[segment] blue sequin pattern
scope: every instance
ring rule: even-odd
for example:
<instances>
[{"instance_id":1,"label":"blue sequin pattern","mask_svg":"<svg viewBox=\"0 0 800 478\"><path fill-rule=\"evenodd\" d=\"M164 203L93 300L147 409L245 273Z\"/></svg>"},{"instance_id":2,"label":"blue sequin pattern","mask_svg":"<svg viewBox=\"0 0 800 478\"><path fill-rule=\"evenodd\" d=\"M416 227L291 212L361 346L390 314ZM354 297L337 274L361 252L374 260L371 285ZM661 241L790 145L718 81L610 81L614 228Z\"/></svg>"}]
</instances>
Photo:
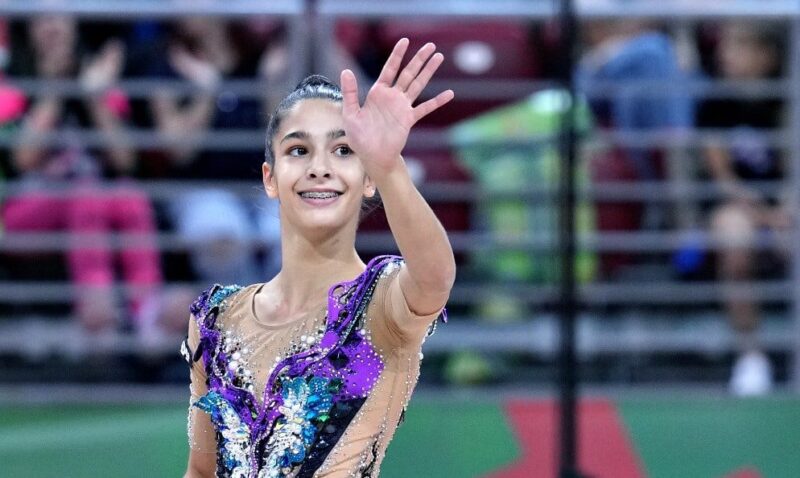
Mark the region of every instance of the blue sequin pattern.
<instances>
[{"instance_id":1,"label":"blue sequin pattern","mask_svg":"<svg viewBox=\"0 0 800 478\"><path fill-rule=\"evenodd\" d=\"M341 380L314 376L310 377L298 377L291 379L284 379L281 390L283 405L279 407L281 418L276 422L275 431L268 443L268 453L265 459L265 465L258 478L278 478L287 476L297 464L302 463L317 434L317 425L327 421L333 402L333 396L341 386Z\"/></svg>"},{"instance_id":2,"label":"blue sequin pattern","mask_svg":"<svg viewBox=\"0 0 800 478\"><path fill-rule=\"evenodd\" d=\"M245 478L249 476L250 470L249 456L251 444L250 439L250 431L247 425L241 421L233 406L221 395L213 390L195 401L194 406L209 414L220 436L220 448L222 452L222 460L225 468L229 471L232 478Z\"/></svg>"},{"instance_id":3,"label":"blue sequin pattern","mask_svg":"<svg viewBox=\"0 0 800 478\"><path fill-rule=\"evenodd\" d=\"M221 287L212 294L208 301L210 307L214 307L218 306L230 295L242 289L242 286L238 285L227 285L222 287Z\"/></svg>"}]
</instances>

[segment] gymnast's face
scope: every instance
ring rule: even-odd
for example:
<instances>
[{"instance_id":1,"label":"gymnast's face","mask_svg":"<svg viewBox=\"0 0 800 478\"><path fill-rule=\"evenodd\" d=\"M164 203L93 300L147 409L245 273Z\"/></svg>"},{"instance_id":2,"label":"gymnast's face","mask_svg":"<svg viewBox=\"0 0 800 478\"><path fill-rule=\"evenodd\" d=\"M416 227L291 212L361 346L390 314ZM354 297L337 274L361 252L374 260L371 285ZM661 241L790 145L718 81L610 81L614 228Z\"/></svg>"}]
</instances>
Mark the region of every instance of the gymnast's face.
<instances>
[{"instance_id":1,"label":"gymnast's face","mask_svg":"<svg viewBox=\"0 0 800 478\"><path fill-rule=\"evenodd\" d=\"M264 163L262 167L264 183L268 196L280 200L282 225L293 225L302 230L331 232L348 227L356 228L363 198L374 196L375 189L356 154L351 150L343 126L340 103L324 99L307 99L299 102L287 112L273 138L274 167Z\"/></svg>"}]
</instances>

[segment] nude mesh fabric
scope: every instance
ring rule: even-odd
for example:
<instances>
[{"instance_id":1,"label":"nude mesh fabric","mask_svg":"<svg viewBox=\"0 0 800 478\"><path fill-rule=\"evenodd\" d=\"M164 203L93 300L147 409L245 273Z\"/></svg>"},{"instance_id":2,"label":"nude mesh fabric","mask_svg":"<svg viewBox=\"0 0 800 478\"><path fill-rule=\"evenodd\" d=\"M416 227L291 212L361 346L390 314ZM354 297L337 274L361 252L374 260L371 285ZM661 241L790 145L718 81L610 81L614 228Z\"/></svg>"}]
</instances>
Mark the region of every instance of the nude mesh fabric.
<instances>
[{"instance_id":1,"label":"nude mesh fabric","mask_svg":"<svg viewBox=\"0 0 800 478\"><path fill-rule=\"evenodd\" d=\"M372 476L377 476L382 459L418 379L421 344L431 323L439 315L418 316L409 310L399 284L398 275L400 268L381 276L368 309L364 327L375 349L382 356L385 366L380 378L363 406L317 472L315 477L338 477L361 476L365 468L371 467ZM255 389L261 404L265 382L278 358L282 358L291 353L292 345L302 344L301 337L313 335L324 327L325 315L325 302L321 300L313 312L292 322L276 325L266 325L259 322L254 313L254 297L262 284L254 284L243 289L228 299L229 305L221 313L217 320L223 330L240 339L249 352L245 357L245 364L253 373ZM215 431L207 414L195 408L189 408L189 442L193 452L216 453ZM206 392L206 377L202 362L193 363L190 374L192 403ZM199 333L193 317L189 327L189 345L193 351L197 348Z\"/></svg>"}]
</instances>

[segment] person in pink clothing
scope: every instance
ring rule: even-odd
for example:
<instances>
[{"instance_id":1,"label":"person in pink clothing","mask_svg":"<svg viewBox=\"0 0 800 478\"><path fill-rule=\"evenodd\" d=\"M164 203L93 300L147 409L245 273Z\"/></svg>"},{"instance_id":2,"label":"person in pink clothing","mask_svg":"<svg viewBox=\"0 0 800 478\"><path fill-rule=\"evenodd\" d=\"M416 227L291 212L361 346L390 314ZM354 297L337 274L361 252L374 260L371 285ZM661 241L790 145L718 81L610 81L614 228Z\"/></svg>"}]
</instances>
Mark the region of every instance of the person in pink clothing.
<instances>
[{"instance_id":1,"label":"person in pink clothing","mask_svg":"<svg viewBox=\"0 0 800 478\"><path fill-rule=\"evenodd\" d=\"M123 126L128 110L127 98L114 86L122 70L124 55L122 44L112 39L93 55L82 55L76 20L65 15L33 18L27 26L24 45L15 46L10 71L12 75L52 80L77 79L83 91L82 97L70 97L52 93L30 98L27 110L18 125L18 145L11 153L11 161L19 188L2 204L2 220L7 233L68 231L67 267L76 290L75 312L82 325L91 332L109 330L121 324L123 317L136 318L144 305L156 292L162 281L160 259L155 240L156 227L153 209L148 197L129 179L135 167L135 154L126 141ZM114 231L121 232L120 263L125 285L127 308L123 311L112 288L115 282L115 251L111 244ZM77 132L93 129L99 132L103 142L97 147L86 147ZM51 134L59 136L56 143L45 146L38 142Z\"/></svg>"}]
</instances>

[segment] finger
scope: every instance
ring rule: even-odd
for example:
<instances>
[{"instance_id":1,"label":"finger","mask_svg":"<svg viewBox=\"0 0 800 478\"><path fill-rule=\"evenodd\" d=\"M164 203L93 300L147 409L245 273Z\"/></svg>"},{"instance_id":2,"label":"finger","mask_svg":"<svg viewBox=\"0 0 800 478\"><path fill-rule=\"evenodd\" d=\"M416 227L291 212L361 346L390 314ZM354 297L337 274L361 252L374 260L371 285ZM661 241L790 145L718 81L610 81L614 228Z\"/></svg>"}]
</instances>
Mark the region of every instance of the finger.
<instances>
[{"instance_id":1,"label":"finger","mask_svg":"<svg viewBox=\"0 0 800 478\"><path fill-rule=\"evenodd\" d=\"M349 68L342 71L340 78L340 83L342 91L343 100L342 105L342 112L343 116L347 116L356 114L360 108L358 96L358 91L357 80L353 72Z\"/></svg>"},{"instance_id":2,"label":"finger","mask_svg":"<svg viewBox=\"0 0 800 478\"><path fill-rule=\"evenodd\" d=\"M113 39L106 42L103 46L101 50L101 55L122 55L124 52L124 44L119 40Z\"/></svg>"},{"instance_id":3,"label":"finger","mask_svg":"<svg viewBox=\"0 0 800 478\"><path fill-rule=\"evenodd\" d=\"M406 91L411 83L413 82L435 50L435 45L432 43L428 43L421 48L419 50L409 62L400 74L395 85L403 91Z\"/></svg>"},{"instance_id":4,"label":"finger","mask_svg":"<svg viewBox=\"0 0 800 478\"><path fill-rule=\"evenodd\" d=\"M413 110L415 122L417 122L432 112L449 102L454 98L454 92L451 90L446 90L435 97L417 106Z\"/></svg>"},{"instance_id":5,"label":"finger","mask_svg":"<svg viewBox=\"0 0 800 478\"><path fill-rule=\"evenodd\" d=\"M409 41L407 38L401 38L396 44L392 52L386 62L376 82L377 83L383 83L389 86L392 86L399 70L403 58L408 47Z\"/></svg>"},{"instance_id":6,"label":"finger","mask_svg":"<svg viewBox=\"0 0 800 478\"><path fill-rule=\"evenodd\" d=\"M434 74L443 62L444 56L440 53L436 53L429 60L422 71L417 76L409 86L406 92L406 95L412 102L416 100L427 85Z\"/></svg>"},{"instance_id":7,"label":"finger","mask_svg":"<svg viewBox=\"0 0 800 478\"><path fill-rule=\"evenodd\" d=\"M124 44L117 40L110 40L104 47L102 51L102 61L114 68L116 70L121 70L125 54Z\"/></svg>"}]
</instances>

